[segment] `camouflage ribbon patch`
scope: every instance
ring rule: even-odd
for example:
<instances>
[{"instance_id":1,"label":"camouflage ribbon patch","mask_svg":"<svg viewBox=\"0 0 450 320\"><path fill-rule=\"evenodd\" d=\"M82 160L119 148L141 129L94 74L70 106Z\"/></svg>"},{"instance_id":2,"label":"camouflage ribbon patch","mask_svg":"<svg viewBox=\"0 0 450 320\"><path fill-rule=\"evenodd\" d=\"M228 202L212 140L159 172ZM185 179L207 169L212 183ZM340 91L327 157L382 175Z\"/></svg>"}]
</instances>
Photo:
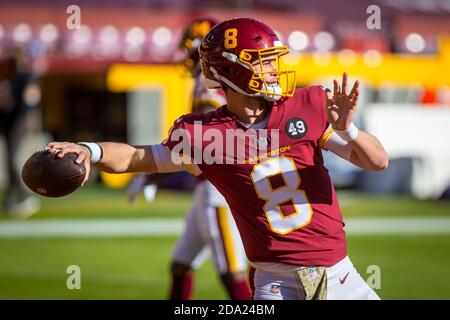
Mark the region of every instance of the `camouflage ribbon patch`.
<instances>
[{"instance_id":1,"label":"camouflage ribbon patch","mask_svg":"<svg viewBox=\"0 0 450 320\"><path fill-rule=\"evenodd\" d=\"M296 271L302 284L306 295L305 300L327 300L327 282L326 267L303 267Z\"/></svg>"}]
</instances>

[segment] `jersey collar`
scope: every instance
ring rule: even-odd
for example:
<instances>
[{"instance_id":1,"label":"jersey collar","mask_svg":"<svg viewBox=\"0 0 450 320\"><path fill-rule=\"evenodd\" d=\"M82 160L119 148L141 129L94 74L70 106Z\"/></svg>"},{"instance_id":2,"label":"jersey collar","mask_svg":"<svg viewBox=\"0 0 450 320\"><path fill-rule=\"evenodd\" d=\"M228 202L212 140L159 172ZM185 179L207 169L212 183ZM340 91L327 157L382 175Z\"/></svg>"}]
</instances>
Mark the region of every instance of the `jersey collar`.
<instances>
[{"instance_id":1,"label":"jersey collar","mask_svg":"<svg viewBox=\"0 0 450 320\"><path fill-rule=\"evenodd\" d=\"M282 119L284 112L284 99L280 99L280 100L274 103L270 112L268 116L267 124L264 129L277 129ZM239 120L236 115L229 110L227 105L224 105L221 111L224 117L229 118L234 122L235 126L240 128L244 131L252 127L248 127Z\"/></svg>"}]
</instances>

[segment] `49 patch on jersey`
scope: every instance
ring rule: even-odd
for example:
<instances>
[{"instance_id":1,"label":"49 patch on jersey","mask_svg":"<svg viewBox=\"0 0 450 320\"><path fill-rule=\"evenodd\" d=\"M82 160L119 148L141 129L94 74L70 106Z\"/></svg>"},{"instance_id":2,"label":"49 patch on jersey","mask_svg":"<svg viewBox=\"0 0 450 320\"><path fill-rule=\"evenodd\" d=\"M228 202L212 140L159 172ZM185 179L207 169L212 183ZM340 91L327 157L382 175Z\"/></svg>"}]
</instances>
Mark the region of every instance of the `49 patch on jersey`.
<instances>
[{"instance_id":1,"label":"49 patch on jersey","mask_svg":"<svg viewBox=\"0 0 450 320\"><path fill-rule=\"evenodd\" d=\"M285 131L289 137L296 139L303 137L306 134L307 130L307 126L306 122L302 119L298 118L293 118L289 120L288 120L285 126Z\"/></svg>"}]
</instances>

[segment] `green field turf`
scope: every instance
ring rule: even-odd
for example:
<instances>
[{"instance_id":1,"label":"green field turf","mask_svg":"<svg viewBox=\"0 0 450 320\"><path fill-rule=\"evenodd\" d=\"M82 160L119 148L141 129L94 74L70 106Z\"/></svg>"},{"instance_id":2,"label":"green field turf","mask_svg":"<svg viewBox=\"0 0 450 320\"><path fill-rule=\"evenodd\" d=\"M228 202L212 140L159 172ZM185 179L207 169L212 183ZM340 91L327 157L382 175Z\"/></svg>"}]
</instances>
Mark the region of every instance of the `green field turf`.
<instances>
[{"instance_id":1,"label":"green field turf","mask_svg":"<svg viewBox=\"0 0 450 320\"><path fill-rule=\"evenodd\" d=\"M126 193L122 190L113 190L95 186L87 186L66 197L60 198L47 198L39 197L42 207L38 214L34 215L30 219L60 218L115 217L121 218L138 217L182 217L188 209L191 203L191 195L185 192L159 191L155 202L149 204L139 197L134 205L130 205L127 200ZM450 201L433 201L415 200L405 196L385 197L345 192L338 192L338 197L344 217L414 216L450 216ZM7 215L0 212L0 219L8 219Z\"/></svg>"},{"instance_id":2,"label":"green field turf","mask_svg":"<svg viewBox=\"0 0 450 320\"><path fill-rule=\"evenodd\" d=\"M0 240L0 251L3 259L0 268L0 299L165 299L169 285L168 266L171 251L176 239L172 237L153 238L123 238L43 239ZM349 254L358 270L365 280L370 275L366 273L368 265L379 265L381 270L381 290L376 290L382 299L450 299L450 258L448 252L450 245L450 236L427 236L419 238L413 236L389 237L358 236L349 238ZM212 266L208 261L197 273L195 299L226 299ZM81 290L67 290L66 285L66 268L74 263L81 268Z\"/></svg>"},{"instance_id":3,"label":"green field turf","mask_svg":"<svg viewBox=\"0 0 450 320\"><path fill-rule=\"evenodd\" d=\"M129 204L126 194L123 190L113 190L100 187L90 186L85 187L66 197L60 198L50 198L38 197L41 201L41 210L36 214L31 217L31 219L60 218L115 217L119 218L142 217L182 217L191 204L191 194L184 192L164 191L158 192L156 201L150 204L146 203L142 198L138 198L135 204ZM7 214L0 214L0 219L8 219Z\"/></svg>"},{"instance_id":4,"label":"green field turf","mask_svg":"<svg viewBox=\"0 0 450 320\"><path fill-rule=\"evenodd\" d=\"M10 239L0 238L0 299L165 299L169 285L168 271L171 253L177 237L152 237L53 238L24 238ZM381 270L381 290L376 290L382 299L450 299L450 234L432 235L409 235L354 235L348 237L349 255L364 279L370 276L365 272L369 265L378 265ZM128 205L123 191L90 186L68 197L60 199L43 199L42 210L30 219L65 218L79 218L182 217L191 203L190 194L161 191L155 203L147 204L141 199L133 206ZM339 196L345 217L414 216L450 216L450 203L412 200L405 197L382 198L360 194L342 193ZM197 273L194 299L222 299L226 298L212 265L209 261ZM81 290L67 290L66 285L66 268L70 265L78 265L81 269ZM4 214L0 214L2 221L11 220Z\"/></svg>"}]
</instances>

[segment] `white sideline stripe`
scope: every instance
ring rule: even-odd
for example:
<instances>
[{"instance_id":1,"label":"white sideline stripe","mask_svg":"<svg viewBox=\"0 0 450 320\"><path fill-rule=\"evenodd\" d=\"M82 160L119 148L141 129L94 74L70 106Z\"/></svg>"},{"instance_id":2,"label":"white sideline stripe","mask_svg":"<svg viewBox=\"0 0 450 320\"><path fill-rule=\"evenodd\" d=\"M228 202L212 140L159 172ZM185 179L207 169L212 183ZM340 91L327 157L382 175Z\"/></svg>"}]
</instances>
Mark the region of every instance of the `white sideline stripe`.
<instances>
[{"instance_id":1,"label":"white sideline stripe","mask_svg":"<svg viewBox=\"0 0 450 320\"><path fill-rule=\"evenodd\" d=\"M346 225L345 229L347 233L352 235L389 234L450 234L450 217L384 217L382 218L359 218L345 219L344 221Z\"/></svg>"},{"instance_id":2,"label":"white sideline stripe","mask_svg":"<svg viewBox=\"0 0 450 320\"><path fill-rule=\"evenodd\" d=\"M182 232L184 225L184 219L137 218L133 219L100 219L51 219L16 221L0 221L0 238L45 237L109 237L146 236L171 236L178 235ZM450 217L412 217L408 218L390 217L384 218L353 218L345 220L347 234L356 235L409 234L450 234Z\"/></svg>"},{"instance_id":3,"label":"white sideline stripe","mask_svg":"<svg viewBox=\"0 0 450 320\"><path fill-rule=\"evenodd\" d=\"M48 219L42 220L16 221L0 222L0 238L29 237L85 237L132 236L148 236L171 235L177 235L181 233L184 222L182 219L137 219Z\"/></svg>"}]
</instances>

